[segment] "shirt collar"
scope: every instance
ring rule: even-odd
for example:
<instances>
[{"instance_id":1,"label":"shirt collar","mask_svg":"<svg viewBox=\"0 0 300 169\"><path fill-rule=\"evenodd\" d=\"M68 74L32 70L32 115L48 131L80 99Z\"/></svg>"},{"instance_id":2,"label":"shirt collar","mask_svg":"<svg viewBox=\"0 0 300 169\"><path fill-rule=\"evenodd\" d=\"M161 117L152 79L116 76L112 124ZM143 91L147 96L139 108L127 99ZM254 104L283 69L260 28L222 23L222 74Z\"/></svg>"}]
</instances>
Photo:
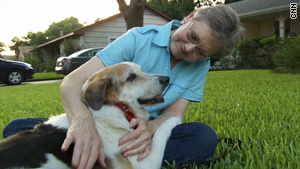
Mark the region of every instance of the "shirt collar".
<instances>
[{"instance_id":1,"label":"shirt collar","mask_svg":"<svg viewBox=\"0 0 300 169\"><path fill-rule=\"evenodd\" d=\"M181 26L181 22L177 20L173 20L167 24L166 25L162 27L162 31L159 31L157 35L153 41L153 42L159 46L169 46L171 33L172 30L176 30L177 29Z\"/></svg>"},{"instance_id":2,"label":"shirt collar","mask_svg":"<svg viewBox=\"0 0 300 169\"><path fill-rule=\"evenodd\" d=\"M153 43L159 46L166 47L168 47L170 42L171 30L175 30L179 28L181 26L181 22L177 20L173 20L171 21L162 27L159 27L151 25L143 27L139 30L142 33L144 33L150 30L156 30L158 32L156 36L153 40Z\"/></svg>"}]
</instances>

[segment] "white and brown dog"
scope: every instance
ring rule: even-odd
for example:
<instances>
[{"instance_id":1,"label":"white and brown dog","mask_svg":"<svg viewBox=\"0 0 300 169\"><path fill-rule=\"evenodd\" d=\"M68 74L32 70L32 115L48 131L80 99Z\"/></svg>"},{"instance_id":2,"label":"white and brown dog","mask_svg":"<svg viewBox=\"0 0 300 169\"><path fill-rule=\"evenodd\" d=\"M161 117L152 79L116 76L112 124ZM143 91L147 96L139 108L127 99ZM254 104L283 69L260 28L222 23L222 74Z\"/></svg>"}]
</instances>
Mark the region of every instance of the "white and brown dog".
<instances>
[{"instance_id":1,"label":"white and brown dog","mask_svg":"<svg viewBox=\"0 0 300 169\"><path fill-rule=\"evenodd\" d=\"M95 120L96 126L104 145L104 150L106 158L107 168L112 169L157 169L161 168L165 146L173 128L182 122L180 117L172 117L162 123L156 131L152 139L151 151L148 157L141 161L137 161L138 155L124 157L120 151L123 146L118 146L119 139L132 130L130 127L130 119L136 117L146 120L149 118L149 114L143 107L154 105L164 101L162 93L169 83L169 77L160 75L152 75L142 72L141 67L133 63L126 62L107 67L99 71L89 78L83 86L83 99L89 108ZM0 144L0 169L5 168L32 168L55 169L70 169L73 150L73 146L66 152L62 152L60 148L66 136L67 129L71 125L65 113L61 115L52 117L44 123L37 126L32 130L21 132L3 140ZM93 168L101 168L97 162Z\"/></svg>"}]
</instances>

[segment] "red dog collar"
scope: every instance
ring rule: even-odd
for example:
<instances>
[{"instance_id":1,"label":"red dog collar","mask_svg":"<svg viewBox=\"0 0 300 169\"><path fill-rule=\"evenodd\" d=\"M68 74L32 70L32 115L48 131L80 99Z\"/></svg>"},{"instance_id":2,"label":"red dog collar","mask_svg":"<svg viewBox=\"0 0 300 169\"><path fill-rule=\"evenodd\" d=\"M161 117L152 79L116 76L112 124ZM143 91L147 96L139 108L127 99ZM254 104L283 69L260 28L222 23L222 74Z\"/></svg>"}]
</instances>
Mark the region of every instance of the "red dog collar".
<instances>
[{"instance_id":1,"label":"red dog collar","mask_svg":"<svg viewBox=\"0 0 300 169\"><path fill-rule=\"evenodd\" d=\"M106 102L103 104L108 105L114 107L118 107L124 114L128 122L129 122L134 118L135 118L134 114L133 113L127 105L119 103L112 103ZM136 128L137 127L133 128L136 129Z\"/></svg>"}]
</instances>

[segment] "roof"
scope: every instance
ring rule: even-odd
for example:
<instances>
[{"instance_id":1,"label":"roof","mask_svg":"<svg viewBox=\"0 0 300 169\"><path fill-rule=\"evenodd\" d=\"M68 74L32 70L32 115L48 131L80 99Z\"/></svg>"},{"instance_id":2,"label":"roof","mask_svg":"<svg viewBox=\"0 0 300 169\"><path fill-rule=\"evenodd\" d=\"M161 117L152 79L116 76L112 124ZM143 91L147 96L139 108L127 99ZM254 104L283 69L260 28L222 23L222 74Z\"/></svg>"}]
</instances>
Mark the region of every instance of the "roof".
<instances>
[{"instance_id":1,"label":"roof","mask_svg":"<svg viewBox=\"0 0 300 169\"><path fill-rule=\"evenodd\" d=\"M145 7L152 11L152 12L156 13L166 19L170 21L174 19L170 17L161 12L155 8L151 6L147 3L146 3Z\"/></svg>"},{"instance_id":2,"label":"roof","mask_svg":"<svg viewBox=\"0 0 300 169\"><path fill-rule=\"evenodd\" d=\"M64 39L68 37L79 35L84 35L85 30L89 29L90 28L98 25L109 20L113 19L122 15L123 14L119 13L105 19L99 21L95 23L82 28L75 31L59 37L50 41L47 42L38 46L39 48L47 45ZM145 8L146 8L157 14L166 19L170 21L172 20L172 18L164 14L153 7L146 3Z\"/></svg>"},{"instance_id":3,"label":"roof","mask_svg":"<svg viewBox=\"0 0 300 169\"><path fill-rule=\"evenodd\" d=\"M299 7L300 0L243 0L241 1L240 1L228 4L230 6L238 13L241 18L251 16L271 13L284 11L290 9L290 3L297 3Z\"/></svg>"}]
</instances>

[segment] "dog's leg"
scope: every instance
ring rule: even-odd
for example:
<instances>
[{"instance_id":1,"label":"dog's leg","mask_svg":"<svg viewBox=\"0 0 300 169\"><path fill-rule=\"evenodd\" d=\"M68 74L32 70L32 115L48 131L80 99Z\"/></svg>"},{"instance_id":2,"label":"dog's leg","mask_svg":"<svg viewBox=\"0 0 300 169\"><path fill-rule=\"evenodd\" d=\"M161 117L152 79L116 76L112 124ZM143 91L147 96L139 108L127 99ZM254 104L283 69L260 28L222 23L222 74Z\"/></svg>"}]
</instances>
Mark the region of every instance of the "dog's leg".
<instances>
[{"instance_id":1,"label":"dog's leg","mask_svg":"<svg viewBox=\"0 0 300 169\"><path fill-rule=\"evenodd\" d=\"M56 127L64 129L68 129L70 126L70 121L68 119L66 114L60 114L62 115L53 116L48 119L45 123L46 124L50 124Z\"/></svg>"},{"instance_id":2,"label":"dog's leg","mask_svg":"<svg viewBox=\"0 0 300 169\"><path fill-rule=\"evenodd\" d=\"M46 154L46 158L48 159L47 163L41 165L43 166L40 168L37 169L72 169L72 168L68 166L64 163L59 160L52 154Z\"/></svg>"},{"instance_id":3,"label":"dog's leg","mask_svg":"<svg viewBox=\"0 0 300 169\"><path fill-rule=\"evenodd\" d=\"M166 143L171 134L173 128L178 125L182 123L182 118L178 116L175 116L168 119L161 124L157 129L153 137L152 142L151 150L149 156L143 160L139 162L138 163L137 158L139 156L133 156L129 157L129 158L132 163L134 169L142 169L140 168L147 169L159 169L161 168L164 152L166 145Z\"/></svg>"}]
</instances>

